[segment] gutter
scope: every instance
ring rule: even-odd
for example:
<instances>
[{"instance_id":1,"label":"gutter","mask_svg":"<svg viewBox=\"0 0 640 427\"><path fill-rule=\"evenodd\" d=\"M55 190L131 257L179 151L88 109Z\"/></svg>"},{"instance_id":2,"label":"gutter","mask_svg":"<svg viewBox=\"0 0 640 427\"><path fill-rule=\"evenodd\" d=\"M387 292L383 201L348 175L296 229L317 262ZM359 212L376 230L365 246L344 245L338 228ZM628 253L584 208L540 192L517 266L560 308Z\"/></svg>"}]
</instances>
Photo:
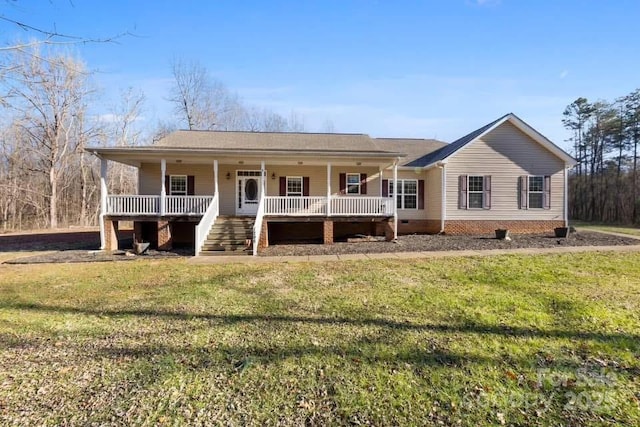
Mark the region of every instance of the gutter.
<instances>
[{"instance_id":1,"label":"gutter","mask_svg":"<svg viewBox=\"0 0 640 427\"><path fill-rule=\"evenodd\" d=\"M446 216L446 205L447 201L446 194L446 161L441 161L436 164L437 167L441 169L441 221L439 234L444 234L445 230Z\"/></svg>"},{"instance_id":2,"label":"gutter","mask_svg":"<svg viewBox=\"0 0 640 427\"><path fill-rule=\"evenodd\" d=\"M308 157L336 157L343 158L347 156L363 158L385 158L389 159L399 157L406 157L406 154L393 152L360 152L348 151L296 150L290 150L286 149L278 150L260 150L238 149L234 150L218 149L182 149L151 147L138 147L131 149L126 149L111 147L106 148L98 147L86 147L86 151L98 156L107 154L118 155L155 155L160 156L169 154L187 156L196 156L204 154L211 155L241 156L248 157L278 156L289 157L293 156Z\"/></svg>"}]
</instances>

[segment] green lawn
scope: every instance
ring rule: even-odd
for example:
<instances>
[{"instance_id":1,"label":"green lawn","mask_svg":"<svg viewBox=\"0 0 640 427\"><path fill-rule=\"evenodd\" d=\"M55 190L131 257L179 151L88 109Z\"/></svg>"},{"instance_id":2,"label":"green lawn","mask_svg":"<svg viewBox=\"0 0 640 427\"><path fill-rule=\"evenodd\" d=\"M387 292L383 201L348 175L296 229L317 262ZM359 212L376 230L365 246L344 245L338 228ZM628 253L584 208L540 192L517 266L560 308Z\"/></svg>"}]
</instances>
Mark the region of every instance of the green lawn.
<instances>
[{"instance_id":1,"label":"green lawn","mask_svg":"<svg viewBox=\"0 0 640 427\"><path fill-rule=\"evenodd\" d=\"M192 265L179 260L24 266L0 265L0 425L83 425L92 424L163 425L201 424L264 425L370 424L379 425L638 425L640 421L640 254L587 253L549 256L510 256L429 260L235 265Z\"/></svg>"}]
</instances>

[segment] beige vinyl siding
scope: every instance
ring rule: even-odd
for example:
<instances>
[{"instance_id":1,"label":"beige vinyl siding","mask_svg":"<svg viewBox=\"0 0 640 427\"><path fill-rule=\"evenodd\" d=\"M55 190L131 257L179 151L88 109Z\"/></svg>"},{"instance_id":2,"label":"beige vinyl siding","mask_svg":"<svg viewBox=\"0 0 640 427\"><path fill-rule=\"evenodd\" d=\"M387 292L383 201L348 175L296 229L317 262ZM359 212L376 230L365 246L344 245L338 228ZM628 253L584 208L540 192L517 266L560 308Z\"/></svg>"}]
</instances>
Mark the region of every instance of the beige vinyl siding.
<instances>
[{"instance_id":1,"label":"beige vinyl siding","mask_svg":"<svg viewBox=\"0 0 640 427\"><path fill-rule=\"evenodd\" d=\"M433 220L441 218L442 188L442 172L440 168L432 168L425 172L426 176L425 189L425 209L426 219L431 219Z\"/></svg>"},{"instance_id":2,"label":"beige vinyl siding","mask_svg":"<svg viewBox=\"0 0 640 427\"><path fill-rule=\"evenodd\" d=\"M398 170L398 179L404 179L425 180L425 195L424 199L425 203L425 209L398 209L398 219L421 220L427 219L426 213L430 209L429 204L429 197L427 188L429 187L428 172L418 168L414 170ZM389 169L383 171L383 179L393 180L393 170Z\"/></svg>"},{"instance_id":3,"label":"beige vinyl siding","mask_svg":"<svg viewBox=\"0 0 640 427\"><path fill-rule=\"evenodd\" d=\"M166 170L166 175L194 175L194 191L195 195L213 195L214 191L213 170L213 162L210 164L185 164L167 163ZM161 168L159 163L143 163L139 169L138 176L138 186L140 195L159 195L161 191Z\"/></svg>"},{"instance_id":4,"label":"beige vinyl siding","mask_svg":"<svg viewBox=\"0 0 640 427\"><path fill-rule=\"evenodd\" d=\"M488 134L466 146L449 158L446 166L447 176L447 185L446 220L456 219L527 220L562 220L564 203L564 162L552 153L526 135L509 122L505 122ZM491 175L491 209L458 209L458 179L459 175ZM551 186L550 209L519 209L518 178L524 175L551 175Z\"/></svg>"}]
</instances>

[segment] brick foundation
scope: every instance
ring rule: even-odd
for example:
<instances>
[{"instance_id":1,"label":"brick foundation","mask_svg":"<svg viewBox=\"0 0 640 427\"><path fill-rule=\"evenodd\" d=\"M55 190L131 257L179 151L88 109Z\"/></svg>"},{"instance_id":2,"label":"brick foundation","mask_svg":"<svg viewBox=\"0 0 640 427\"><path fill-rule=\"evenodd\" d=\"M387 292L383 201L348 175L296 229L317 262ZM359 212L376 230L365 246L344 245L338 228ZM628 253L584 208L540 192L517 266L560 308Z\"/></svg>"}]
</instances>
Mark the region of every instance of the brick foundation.
<instances>
[{"instance_id":1,"label":"brick foundation","mask_svg":"<svg viewBox=\"0 0 640 427\"><path fill-rule=\"evenodd\" d=\"M333 244L334 242L334 224L332 220L325 220L323 223L323 240L324 244Z\"/></svg>"},{"instance_id":2,"label":"brick foundation","mask_svg":"<svg viewBox=\"0 0 640 427\"><path fill-rule=\"evenodd\" d=\"M158 250L171 250L173 245L171 231L171 225L169 221L162 220L157 222L157 244Z\"/></svg>"},{"instance_id":3,"label":"brick foundation","mask_svg":"<svg viewBox=\"0 0 640 427\"><path fill-rule=\"evenodd\" d=\"M507 229L512 233L517 234L540 233L545 233L552 232L555 227L564 227L564 221L560 220L542 220L538 221L532 220L447 220L445 223L445 234L454 235L461 235L466 234L471 235L488 234L493 233L497 229Z\"/></svg>"},{"instance_id":4,"label":"brick foundation","mask_svg":"<svg viewBox=\"0 0 640 427\"><path fill-rule=\"evenodd\" d=\"M105 218L104 221L105 243L105 250L109 251L113 251L118 250L118 221Z\"/></svg>"},{"instance_id":5,"label":"brick foundation","mask_svg":"<svg viewBox=\"0 0 640 427\"><path fill-rule=\"evenodd\" d=\"M269 245L269 239L268 222L264 219L262 223L261 233L259 237L258 248L259 251L268 247Z\"/></svg>"}]
</instances>

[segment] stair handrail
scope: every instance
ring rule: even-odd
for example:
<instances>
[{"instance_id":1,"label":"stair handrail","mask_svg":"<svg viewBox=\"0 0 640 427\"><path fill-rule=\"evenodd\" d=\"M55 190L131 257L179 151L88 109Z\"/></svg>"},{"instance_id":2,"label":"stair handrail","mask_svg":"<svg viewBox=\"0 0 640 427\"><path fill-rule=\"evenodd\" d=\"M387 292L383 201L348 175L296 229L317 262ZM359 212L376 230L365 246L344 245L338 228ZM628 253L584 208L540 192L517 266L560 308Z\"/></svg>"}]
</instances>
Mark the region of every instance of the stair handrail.
<instances>
[{"instance_id":1,"label":"stair handrail","mask_svg":"<svg viewBox=\"0 0 640 427\"><path fill-rule=\"evenodd\" d=\"M253 256L257 256L258 252L259 241L261 234L263 220L265 209L265 195L263 191L260 198L255 220L253 228L253 235L252 246Z\"/></svg>"},{"instance_id":2,"label":"stair handrail","mask_svg":"<svg viewBox=\"0 0 640 427\"><path fill-rule=\"evenodd\" d=\"M195 256L199 256L206 237L209 231L219 215L219 197L216 193L200 221L196 226L195 231L196 237Z\"/></svg>"}]
</instances>

